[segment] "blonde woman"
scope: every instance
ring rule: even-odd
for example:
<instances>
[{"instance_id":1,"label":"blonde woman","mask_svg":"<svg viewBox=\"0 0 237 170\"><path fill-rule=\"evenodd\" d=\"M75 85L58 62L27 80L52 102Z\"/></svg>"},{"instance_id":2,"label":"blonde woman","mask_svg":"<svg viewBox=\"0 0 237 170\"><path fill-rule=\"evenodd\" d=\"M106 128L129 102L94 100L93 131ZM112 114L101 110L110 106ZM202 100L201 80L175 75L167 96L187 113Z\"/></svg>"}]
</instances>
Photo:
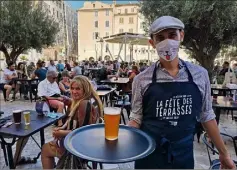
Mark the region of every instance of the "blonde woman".
<instances>
[{"instance_id":1,"label":"blonde woman","mask_svg":"<svg viewBox=\"0 0 237 170\"><path fill-rule=\"evenodd\" d=\"M75 76L70 85L70 91L72 100L66 97L62 99L64 103L69 104L69 113L68 118L66 122L62 127L56 128L53 131L53 136L55 140L45 144L42 149L42 153L41 158L43 169L54 169L54 156L59 158L64 154L65 150L63 146L63 138L73 130L80 127L89 124L95 124L99 117L102 117L103 108L102 103L100 99L87 77L83 76ZM91 103L91 99L94 99L99 109L98 113L96 113L95 109Z\"/></svg>"}]
</instances>

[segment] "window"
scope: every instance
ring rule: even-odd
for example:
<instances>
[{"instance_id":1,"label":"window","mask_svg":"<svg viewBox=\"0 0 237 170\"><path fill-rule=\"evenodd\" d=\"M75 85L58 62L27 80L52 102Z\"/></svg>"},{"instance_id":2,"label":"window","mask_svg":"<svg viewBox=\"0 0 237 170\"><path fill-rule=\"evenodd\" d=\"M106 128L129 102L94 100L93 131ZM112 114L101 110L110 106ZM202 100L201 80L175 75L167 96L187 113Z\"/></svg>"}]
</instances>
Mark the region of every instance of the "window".
<instances>
[{"instance_id":1,"label":"window","mask_svg":"<svg viewBox=\"0 0 237 170\"><path fill-rule=\"evenodd\" d=\"M133 17L129 17L129 24L133 24Z\"/></svg>"},{"instance_id":2,"label":"window","mask_svg":"<svg viewBox=\"0 0 237 170\"><path fill-rule=\"evenodd\" d=\"M106 12L106 16L109 16L109 10L107 8Z\"/></svg>"},{"instance_id":3,"label":"window","mask_svg":"<svg viewBox=\"0 0 237 170\"><path fill-rule=\"evenodd\" d=\"M119 33L123 33L123 29L119 29Z\"/></svg>"},{"instance_id":4,"label":"window","mask_svg":"<svg viewBox=\"0 0 237 170\"><path fill-rule=\"evenodd\" d=\"M99 32L94 32L93 35L93 39L98 39L99 37Z\"/></svg>"},{"instance_id":5,"label":"window","mask_svg":"<svg viewBox=\"0 0 237 170\"><path fill-rule=\"evenodd\" d=\"M134 8L131 8L131 12L133 13L134 12Z\"/></svg>"},{"instance_id":6,"label":"window","mask_svg":"<svg viewBox=\"0 0 237 170\"><path fill-rule=\"evenodd\" d=\"M98 11L95 11L95 15L97 18L98 14Z\"/></svg>"},{"instance_id":7,"label":"window","mask_svg":"<svg viewBox=\"0 0 237 170\"><path fill-rule=\"evenodd\" d=\"M95 4L93 4L93 8L95 8Z\"/></svg>"},{"instance_id":8,"label":"window","mask_svg":"<svg viewBox=\"0 0 237 170\"><path fill-rule=\"evenodd\" d=\"M106 27L109 27L109 21L106 21Z\"/></svg>"},{"instance_id":9,"label":"window","mask_svg":"<svg viewBox=\"0 0 237 170\"><path fill-rule=\"evenodd\" d=\"M59 3L59 8L63 7L61 5L61 0Z\"/></svg>"},{"instance_id":10,"label":"window","mask_svg":"<svg viewBox=\"0 0 237 170\"><path fill-rule=\"evenodd\" d=\"M59 12L57 10L57 18L59 18Z\"/></svg>"},{"instance_id":11,"label":"window","mask_svg":"<svg viewBox=\"0 0 237 170\"><path fill-rule=\"evenodd\" d=\"M133 33L133 29L129 29L129 33Z\"/></svg>"},{"instance_id":12,"label":"window","mask_svg":"<svg viewBox=\"0 0 237 170\"><path fill-rule=\"evenodd\" d=\"M53 7L53 15L55 15L55 9Z\"/></svg>"},{"instance_id":13,"label":"window","mask_svg":"<svg viewBox=\"0 0 237 170\"><path fill-rule=\"evenodd\" d=\"M109 32L106 32L106 36L109 36Z\"/></svg>"},{"instance_id":14,"label":"window","mask_svg":"<svg viewBox=\"0 0 237 170\"><path fill-rule=\"evenodd\" d=\"M98 28L98 21L95 21L95 27Z\"/></svg>"},{"instance_id":15,"label":"window","mask_svg":"<svg viewBox=\"0 0 237 170\"><path fill-rule=\"evenodd\" d=\"M118 14L121 14L121 9L118 9Z\"/></svg>"},{"instance_id":16,"label":"window","mask_svg":"<svg viewBox=\"0 0 237 170\"><path fill-rule=\"evenodd\" d=\"M119 23L122 24L124 23L124 18L120 17L122 18L119 18Z\"/></svg>"},{"instance_id":17,"label":"window","mask_svg":"<svg viewBox=\"0 0 237 170\"><path fill-rule=\"evenodd\" d=\"M140 29L143 29L143 22L141 22L140 25Z\"/></svg>"},{"instance_id":18,"label":"window","mask_svg":"<svg viewBox=\"0 0 237 170\"><path fill-rule=\"evenodd\" d=\"M129 13L128 12L128 9L125 9L125 14Z\"/></svg>"}]
</instances>

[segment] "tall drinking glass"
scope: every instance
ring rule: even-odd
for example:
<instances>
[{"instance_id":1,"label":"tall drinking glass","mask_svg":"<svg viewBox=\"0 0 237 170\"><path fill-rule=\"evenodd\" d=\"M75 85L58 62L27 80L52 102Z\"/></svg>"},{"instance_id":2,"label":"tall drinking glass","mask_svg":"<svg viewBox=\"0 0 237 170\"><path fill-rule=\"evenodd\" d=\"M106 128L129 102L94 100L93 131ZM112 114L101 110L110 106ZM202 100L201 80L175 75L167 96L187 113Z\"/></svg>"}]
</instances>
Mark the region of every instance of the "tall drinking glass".
<instances>
[{"instance_id":1,"label":"tall drinking glass","mask_svg":"<svg viewBox=\"0 0 237 170\"><path fill-rule=\"evenodd\" d=\"M13 113L13 119L15 124L21 124L21 118L22 110L14 110Z\"/></svg>"},{"instance_id":2,"label":"tall drinking glass","mask_svg":"<svg viewBox=\"0 0 237 170\"><path fill-rule=\"evenodd\" d=\"M30 123L30 112L28 111L24 112L23 113L24 117L25 125L29 125Z\"/></svg>"},{"instance_id":3,"label":"tall drinking glass","mask_svg":"<svg viewBox=\"0 0 237 170\"><path fill-rule=\"evenodd\" d=\"M120 118L120 114L121 110L120 108L112 107L105 107L104 109L104 113L105 129L105 138L108 140L114 140L118 139L119 126Z\"/></svg>"}]
</instances>

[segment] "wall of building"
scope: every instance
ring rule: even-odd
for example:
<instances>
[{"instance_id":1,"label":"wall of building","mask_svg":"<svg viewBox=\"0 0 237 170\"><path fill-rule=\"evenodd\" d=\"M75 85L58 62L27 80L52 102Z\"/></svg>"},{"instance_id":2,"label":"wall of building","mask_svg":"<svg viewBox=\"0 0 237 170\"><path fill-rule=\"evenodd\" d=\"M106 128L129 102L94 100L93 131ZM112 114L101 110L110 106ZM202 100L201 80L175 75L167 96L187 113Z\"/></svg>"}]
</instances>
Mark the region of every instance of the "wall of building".
<instances>
[{"instance_id":1,"label":"wall of building","mask_svg":"<svg viewBox=\"0 0 237 170\"><path fill-rule=\"evenodd\" d=\"M110 54L106 49L106 46L108 46L112 55L117 58L121 44L99 43L100 37L102 37L127 32L144 34L143 28L139 25L142 23L142 17L140 17L138 4L107 4L96 1L97 2L85 2L83 7L78 10L78 27L79 35L78 40L79 56L79 60L87 59L92 56L96 59L99 56L105 56ZM133 58L138 60L143 59L148 59L148 54L142 53L138 53L139 49L141 51L149 48L146 46L133 46ZM130 61L130 50L131 46L127 43L126 50L126 57L125 54L125 50L124 45L120 55L123 60ZM109 27L105 27L105 22L109 20ZM99 38L94 38L95 32L98 32ZM95 21L98 21L98 28L95 27ZM106 10L109 10L109 16L106 16ZM137 49L137 53L135 53L135 49Z\"/></svg>"},{"instance_id":2,"label":"wall of building","mask_svg":"<svg viewBox=\"0 0 237 170\"><path fill-rule=\"evenodd\" d=\"M113 32L113 10L112 5L105 4L100 2L84 2L84 7L79 10L78 11L78 30L79 34L78 42L79 56L79 60L82 60L86 58L89 59L89 57L93 57L98 59L101 54L104 55L104 54L105 47L102 48L104 49L101 53L101 42L97 42L103 37L107 35L111 35Z\"/></svg>"}]
</instances>

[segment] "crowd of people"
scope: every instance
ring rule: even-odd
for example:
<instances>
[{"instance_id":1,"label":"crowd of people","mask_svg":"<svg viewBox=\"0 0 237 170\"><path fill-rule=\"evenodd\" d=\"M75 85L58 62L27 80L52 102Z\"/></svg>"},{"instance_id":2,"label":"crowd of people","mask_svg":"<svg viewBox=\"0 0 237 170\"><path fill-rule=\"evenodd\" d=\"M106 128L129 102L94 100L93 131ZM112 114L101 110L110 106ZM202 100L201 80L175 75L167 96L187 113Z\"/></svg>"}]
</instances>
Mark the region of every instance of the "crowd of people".
<instances>
[{"instance_id":1,"label":"crowd of people","mask_svg":"<svg viewBox=\"0 0 237 170\"><path fill-rule=\"evenodd\" d=\"M141 62L138 64L135 62L118 62L117 60L113 61L90 61L84 60L80 62L74 61L72 65L69 64L68 60L65 60L63 64L60 59L57 64L52 60L50 60L46 68L46 62L39 60L36 64L32 61L28 66L26 62L19 62L16 67L15 63L11 62L7 64L7 68L4 69L2 76L0 79L0 89L6 90L6 101L14 101L16 98L16 94L19 92L24 95L24 100L29 100L28 93L29 95L29 85L25 82L13 81L19 79L38 79L40 82L46 79L47 71L54 71L59 73L57 80L60 90L64 95L69 96L69 89L70 79L78 75L84 75L92 79L96 77L90 77L90 68L99 68L99 71L97 73L97 82L113 77L129 77L129 79L133 80L134 76L143 71L148 67L146 63ZM37 96L37 83L33 82L32 84L32 88L34 96ZM13 88L14 90L11 100L9 96ZM131 89L131 82L130 84L130 91Z\"/></svg>"}]
</instances>

